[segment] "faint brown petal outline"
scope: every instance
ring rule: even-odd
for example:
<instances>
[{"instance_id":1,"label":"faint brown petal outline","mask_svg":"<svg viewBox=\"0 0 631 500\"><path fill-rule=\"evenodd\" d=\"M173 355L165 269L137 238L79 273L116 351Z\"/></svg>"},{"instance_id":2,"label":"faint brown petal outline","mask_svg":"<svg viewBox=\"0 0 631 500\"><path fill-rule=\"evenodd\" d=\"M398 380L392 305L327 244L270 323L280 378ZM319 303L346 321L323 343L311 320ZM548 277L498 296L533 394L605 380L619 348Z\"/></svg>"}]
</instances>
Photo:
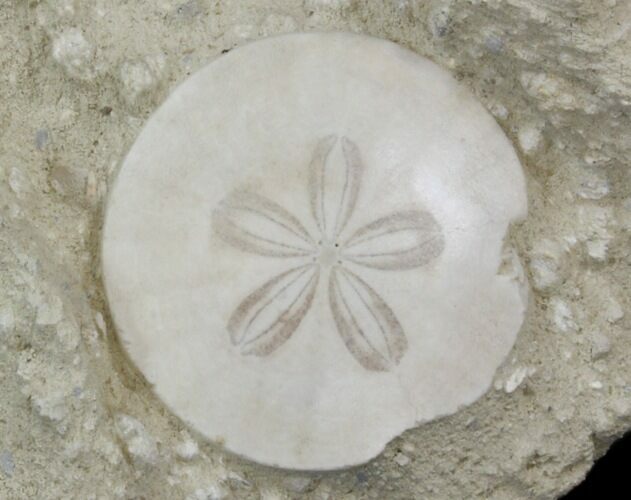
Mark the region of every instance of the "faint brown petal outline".
<instances>
[{"instance_id":1,"label":"faint brown petal outline","mask_svg":"<svg viewBox=\"0 0 631 500\"><path fill-rule=\"evenodd\" d=\"M262 196L245 191L237 191L226 198L213 213L213 226L218 235L226 242L241 250L265 256L280 257L295 257L313 254L315 250L313 239L300 221L278 204ZM256 234L246 228L243 219L246 214L260 217L277 226L278 230L295 241L286 242L274 240L270 235Z\"/></svg>"},{"instance_id":2,"label":"faint brown petal outline","mask_svg":"<svg viewBox=\"0 0 631 500\"><path fill-rule=\"evenodd\" d=\"M246 297L235 310L228 321L228 330L233 344L239 346L242 354L253 354L259 356L264 356L269 354L289 339L307 313L312 304L319 279L319 269L313 265L305 265L293 268L272 278ZM273 321L264 329L256 328L256 323L266 311L274 307L279 308L279 313L274 315ZM286 291L295 284L299 290L293 299L288 299Z\"/></svg>"},{"instance_id":3,"label":"faint brown petal outline","mask_svg":"<svg viewBox=\"0 0 631 500\"><path fill-rule=\"evenodd\" d=\"M366 369L374 371L385 371L398 364L407 348L407 340L401 325L392 310L378 293L357 275L348 270L339 267L333 269L329 278L329 301L333 317L339 333L349 351L360 364ZM352 290L357 296L368 311L372 320L371 325L375 331L370 333L363 330L359 323L357 316L362 312L352 309L348 296L344 296L340 281L340 274L350 286L347 290ZM380 350L369 338L374 337L375 332L383 338L386 351Z\"/></svg>"},{"instance_id":4,"label":"faint brown petal outline","mask_svg":"<svg viewBox=\"0 0 631 500\"><path fill-rule=\"evenodd\" d=\"M311 212L317 224L323 238L337 238L348 222L354 210L359 193L363 171L363 165L358 148L355 143L343 136L341 140L341 145L344 158L344 184L338 200L334 200L338 205L335 214L334 226L330 227L329 221L327 221L327 204L333 201L327 196L326 183L326 178L332 167L327 160L337 140L337 136L331 135L319 141L316 146L313 158L309 166L309 173L308 188Z\"/></svg>"},{"instance_id":5,"label":"faint brown petal outline","mask_svg":"<svg viewBox=\"0 0 631 500\"><path fill-rule=\"evenodd\" d=\"M318 142L309 166L309 171L308 186L310 207L312 215L317 224L322 235L327 235L327 226L325 204L326 168L328 158L333 147L337 141L337 136L333 135L329 135Z\"/></svg>"},{"instance_id":6,"label":"faint brown petal outline","mask_svg":"<svg viewBox=\"0 0 631 500\"><path fill-rule=\"evenodd\" d=\"M445 240L439 225L433 216L428 211L414 210L409 210L394 213L376 220L358 229L343 245L343 257L357 264L371 268L385 270L404 270L419 267L426 264L442 253L445 245ZM412 231L414 243L410 247L388 248L384 241L380 241L398 232Z\"/></svg>"},{"instance_id":7,"label":"faint brown petal outline","mask_svg":"<svg viewBox=\"0 0 631 500\"><path fill-rule=\"evenodd\" d=\"M355 143L344 137L342 139L342 145L345 161L345 182L342 197L340 201L340 205L336 215L334 238L338 238L341 232L348 222L355 208L361 185L361 181L364 169L358 148Z\"/></svg>"}]
</instances>

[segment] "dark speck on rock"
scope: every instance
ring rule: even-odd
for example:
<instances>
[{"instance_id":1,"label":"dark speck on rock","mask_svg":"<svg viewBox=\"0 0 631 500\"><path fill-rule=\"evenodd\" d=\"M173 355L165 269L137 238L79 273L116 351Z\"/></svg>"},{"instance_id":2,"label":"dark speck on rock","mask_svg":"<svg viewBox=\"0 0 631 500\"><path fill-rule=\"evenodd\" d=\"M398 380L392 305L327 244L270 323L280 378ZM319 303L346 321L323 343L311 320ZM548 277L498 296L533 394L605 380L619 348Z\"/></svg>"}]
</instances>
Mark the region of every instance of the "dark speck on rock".
<instances>
[{"instance_id":1,"label":"dark speck on rock","mask_svg":"<svg viewBox=\"0 0 631 500\"><path fill-rule=\"evenodd\" d=\"M183 3L176 8L176 14L181 17L192 18L200 14L202 10L198 1L199 0L190 0Z\"/></svg>"}]
</instances>

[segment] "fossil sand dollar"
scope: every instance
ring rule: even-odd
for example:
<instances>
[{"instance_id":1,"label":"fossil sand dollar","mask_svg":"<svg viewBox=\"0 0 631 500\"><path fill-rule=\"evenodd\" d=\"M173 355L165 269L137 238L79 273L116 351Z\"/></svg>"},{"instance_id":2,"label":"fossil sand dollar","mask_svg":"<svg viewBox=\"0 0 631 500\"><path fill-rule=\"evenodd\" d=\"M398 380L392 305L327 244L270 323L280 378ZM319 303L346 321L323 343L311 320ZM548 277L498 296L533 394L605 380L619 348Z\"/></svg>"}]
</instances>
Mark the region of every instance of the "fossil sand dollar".
<instances>
[{"instance_id":1,"label":"fossil sand dollar","mask_svg":"<svg viewBox=\"0 0 631 500\"><path fill-rule=\"evenodd\" d=\"M522 287L512 274L503 271L504 241L509 224L526 216L527 204L523 172L511 144L485 109L446 72L427 60L387 41L349 34L296 34L261 40L221 56L178 87L150 119L126 157L109 197L102 243L103 275L110 307L121 340L130 357L171 410L207 438L221 442L229 450L261 463L295 469L332 469L362 463L377 455L392 438L418 424L453 412L482 396L515 341L526 307Z\"/></svg>"}]
</instances>

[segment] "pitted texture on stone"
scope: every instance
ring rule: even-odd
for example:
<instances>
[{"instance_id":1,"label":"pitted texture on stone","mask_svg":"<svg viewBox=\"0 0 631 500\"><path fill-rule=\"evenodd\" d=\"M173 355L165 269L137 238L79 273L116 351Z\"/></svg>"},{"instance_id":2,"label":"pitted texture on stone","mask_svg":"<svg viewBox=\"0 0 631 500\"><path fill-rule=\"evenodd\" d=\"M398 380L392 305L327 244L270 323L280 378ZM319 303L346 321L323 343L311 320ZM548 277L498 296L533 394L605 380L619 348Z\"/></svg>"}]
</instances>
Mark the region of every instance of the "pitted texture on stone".
<instances>
[{"instance_id":1,"label":"pitted texture on stone","mask_svg":"<svg viewBox=\"0 0 631 500\"><path fill-rule=\"evenodd\" d=\"M43 0L7 3L0 20L2 66L0 124L0 338L0 420L5 449L15 465L10 479L0 466L0 496L151 498L413 498L450 499L483 496L490 499L556 498L583 478L595 459L631 425L631 365L628 231L631 227L631 196L628 173L630 115L624 111L631 99L631 15L628 2L592 0L560 4L557 0L496 2L456 2L452 0L373 2L338 0L223 2L216 7L208 1ZM530 183L528 220L512 230L510 240L524 257L534 287L543 257L554 281L542 291L534 288L525 326L512 353L494 380L502 386L453 416L428 423L391 442L377 459L363 466L331 474L307 476L264 468L239 460L194 436L200 447L199 458L184 463L172 450L183 440L181 424L157 402L149 386L132 375L115 339L117 331L107 317L97 267L102 203L122 154L131 147L143 121L179 82L226 50L289 27L310 31L350 30L394 40L450 70L495 115L521 152L518 133L533 126L542 132L537 148L524 157ZM95 50L93 80L79 81L54 59L53 43L64 31L78 27ZM148 470L131 460L115 430L114 418L118 411L138 418L157 441L162 458ZM161 53L167 58L160 83L140 95L132 107L127 103L121 69L125 61L139 62ZM30 396L58 377L69 386L65 417L57 423L42 415ZM560 333L547 318L554 297L564 299L573 310L578 332ZM37 302L50 294L62 297L64 318L58 326L36 324ZM546 74L563 84L535 93L521 85L522 74ZM513 393L505 393L504 384L520 368L532 369ZM38 363L29 382L17 374L18 367L31 355ZM596 198L583 196L594 178L608 181ZM48 129L50 142L40 151L35 140L38 129ZM623 307L624 317L618 321L607 311L613 299ZM104 314L108 328L106 335L93 323L97 310ZM72 390L77 373L89 374L81 391ZM397 461L399 450L411 459L404 468ZM438 31L433 30L436 13L445 12ZM577 208L606 209L605 217L593 209L578 215ZM579 107L567 110L568 93Z\"/></svg>"}]
</instances>

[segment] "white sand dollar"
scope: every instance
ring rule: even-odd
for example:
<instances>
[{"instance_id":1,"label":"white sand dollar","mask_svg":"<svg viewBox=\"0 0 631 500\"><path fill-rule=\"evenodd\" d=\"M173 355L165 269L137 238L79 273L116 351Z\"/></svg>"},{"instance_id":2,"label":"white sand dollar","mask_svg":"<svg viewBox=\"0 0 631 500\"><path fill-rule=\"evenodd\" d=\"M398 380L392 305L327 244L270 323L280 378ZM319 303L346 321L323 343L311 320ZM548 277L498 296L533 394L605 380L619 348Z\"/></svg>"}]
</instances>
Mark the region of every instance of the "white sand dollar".
<instances>
[{"instance_id":1,"label":"white sand dollar","mask_svg":"<svg viewBox=\"0 0 631 500\"><path fill-rule=\"evenodd\" d=\"M124 347L160 397L181 418L208 438L224 443L227 449L259 462L294 469L331 469L362 463L377 455L392 438L417 424L450 413L482 396L513 344L523 320L525 305L518 283L501 271L503 241L509 224L526 216L526 192L522 168L507 138L484 108L440 67L387 41L347 34L299 34L268 39L245 46L217 59L177 88L146 125L123 164L109 198L103 235L102 260L107 297Z\"/></svg>"}]
</instances>

